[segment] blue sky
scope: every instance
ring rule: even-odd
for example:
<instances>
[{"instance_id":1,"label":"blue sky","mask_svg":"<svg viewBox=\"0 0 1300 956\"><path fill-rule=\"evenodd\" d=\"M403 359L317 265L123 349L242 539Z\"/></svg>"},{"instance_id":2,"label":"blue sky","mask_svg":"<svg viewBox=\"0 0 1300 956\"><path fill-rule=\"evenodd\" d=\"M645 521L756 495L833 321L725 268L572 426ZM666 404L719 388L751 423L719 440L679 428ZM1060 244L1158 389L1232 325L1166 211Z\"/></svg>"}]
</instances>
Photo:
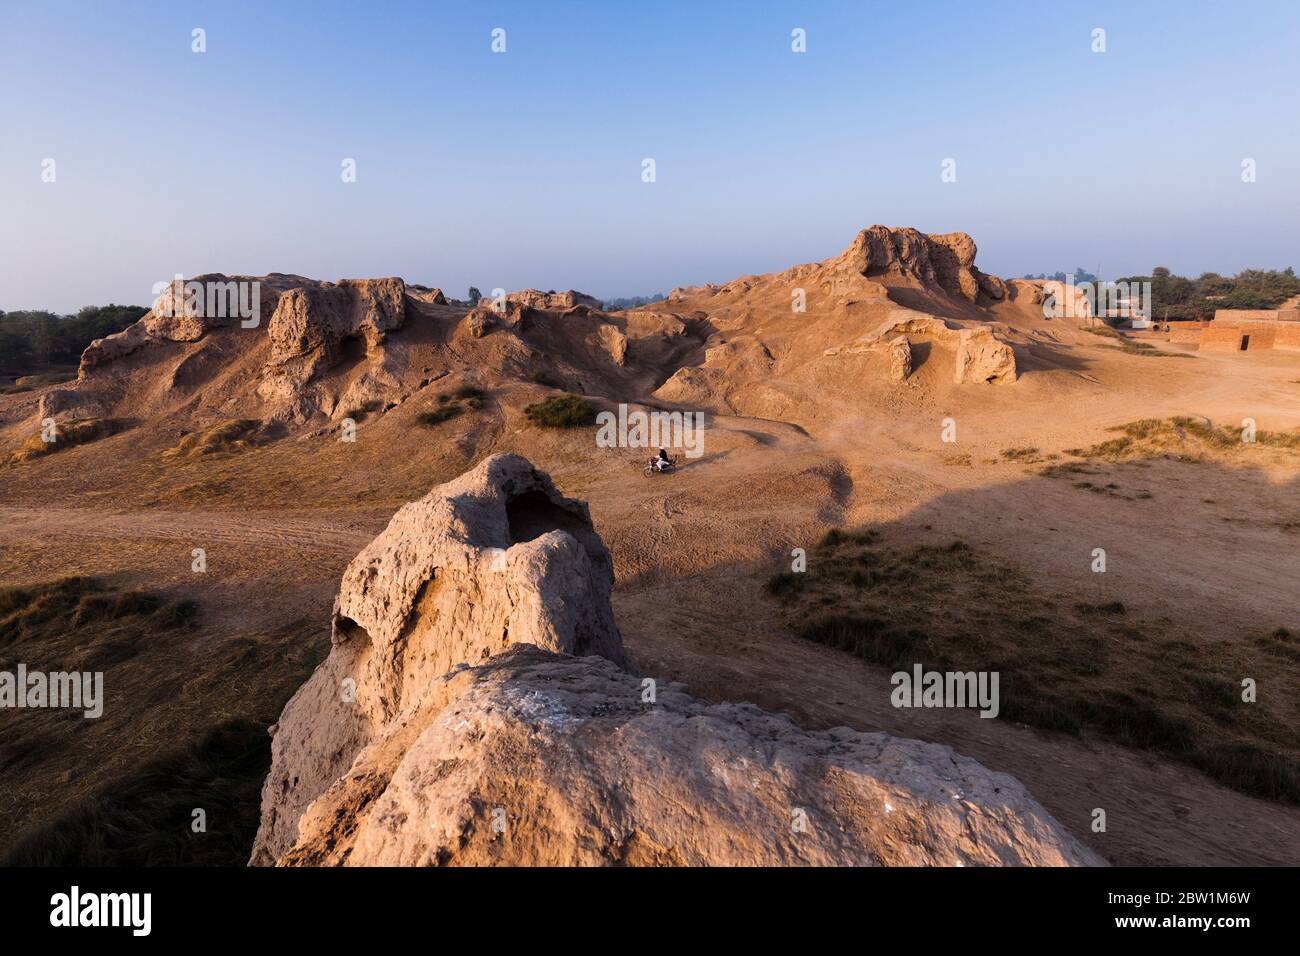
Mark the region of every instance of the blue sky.
<instances>
[{"instance_id":1,"label":"blue sky","mask_svg":"<svg viewBox=\"0 0 1300 956\"><path fill-rule=\"evenodd\" d=\"M1184 273L1300 265L1300 86L1295 74L1300 12L1295 3L672 3L71 3L0 0L0 307L72 310L89 303L149 301L151 286L176 274L295 272L325 279L394 274L463 295L467 288L577 288L601 296L644 294L827 257L870 223L972 233L983 269L1006 276L1083 266L1113 277L1164 265ZM190 52L193 28L206 30L207 53ZM490 52L493 28L506 29L506 53ZM806 29L807 53L791 52L793 28ZM342 159L356 159L357 182L341 182ZM941 182L943 159L956 159L957 182ZM644 157L655 159L657 182L640 181ZM1256 160L1257 181L1241 182L1242 159ZM1106 29L1106 53L1091 52L1095 27ZM45 158L55 159L55 183L40 181Z\"/></svg>"}]
</instances>

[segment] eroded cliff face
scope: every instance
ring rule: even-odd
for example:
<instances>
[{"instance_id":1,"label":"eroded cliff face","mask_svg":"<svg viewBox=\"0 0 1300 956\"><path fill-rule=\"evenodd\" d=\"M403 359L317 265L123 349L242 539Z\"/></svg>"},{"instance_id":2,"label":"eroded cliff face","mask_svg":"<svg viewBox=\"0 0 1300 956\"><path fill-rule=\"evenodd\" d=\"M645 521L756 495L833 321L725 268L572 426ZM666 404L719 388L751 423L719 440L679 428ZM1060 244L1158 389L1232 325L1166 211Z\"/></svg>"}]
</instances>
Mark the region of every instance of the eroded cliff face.
<instances>
[{"instance_id":1,"label":"eroded cliff face","mask_svg":"<svg viewBox=\"0 0 1300 956\"><path fill-rule=\"evenodd\" d=\"M1006 294L1006 285L998 278L981 272L973 266L978 248L970 235L960 232L926 235L913 228L892 229L882 225L874 225L861 231L847 249L827 265L844 269L866 276L892 271L912 276L976 303L981 295L993 300L1001 300Z\"/></svg>"},{"instance_id":2,"label":"eroded cliff face","mask_svg":"<svg viewBox=\"0 0 1300 956\"><path fill-rule=\"evenodd\" d=\"M385 374L382 347L388 333L401 328L406 318L406 288L400 278L366 280L343 280L337 283L296 287L280 296L266 328L270 343L270 358L258 386L258 395L270 406L271 418L301 423L328 405L307 384L342 361L350 348L373 365L367 375L395 388L396 378ZM336 411L343 412L342 403L336 403Z\"/></svg>"},{"instance_id":3,"label":"eroded cliff face","mask_svg":"<svg viewBox=\"0 0 1300 956\"><path fill-rule=\"evenodd\" d=\"M474 304L448 299L441 290L389 278L323 281L279 273L260 277L203 275L167 287L144 317L125 331L93 342L83 353L78 381L49 390L30 412L59 418L170 416L178 428L206 428L224 421L256 419L275 435L321 436L344 418L374 422L443 378L460 376L486 391L545 380L557 387L586 394L615 394L646 378L660 377L659 367L689 355L696 343L678 316L612 316L601 311L599 301L578 291L548 292L526 289Z\"/></svg>"},{"instance_id":4,"label":"eroded cliff face","mask_svg":"<svg viewBox=\"0 0 1300 956\"><path fill-rule=\"evenodd\" d=\"M88 414L106 414L128 394L153 393L146 410L181 406L202 392L201 405L209 399L244 417L294 426L344 415L348 409L370 403L383 406L409 393L400 380L409 371L401 345L390 351L387 338L407 324L408 295L402 279L388 278L324 282L275 273L262 277L202 275L167 286L144 317L120 333L96 340L83 352L77 381L49 396L40 412L63 418ZM439 290L416 290L411 297L424 304L447 305Z\"/></svg>"},{"instance_id":5,"label":"eroded cliff face","mask_svg":"<svg viewBox=\"0 0 1300 956\"><path fill-rule=\"evenodd\" d=\"M259 322L276 308L279 292L275 284L254 277L205 274L168 285L141 319L121 332L93 341L82 353L78 378L82 382L98 370L151 344L197 342L213 330L236 325L242 321ZM240 314L241 308L256 313L250 320Z\"/></svg>"},{"instance_id":6,"label":"eroded cliff face","mask_svg":"<svg viewBox=\"0 0 1300 956\"><path fill-rule=\"evenodd\" d=\"M402 509L346 569L335 605L332 652L286 707L273 736L273 766L263 789L262 820L251 862L259 865L940 864L1093 864L1101 862L1063 830L1014 780L940 746L840 728L815 734L748 704L703 704L678 684L658 683L630 672L610 606L611 562L581 503L565 498L524 459L498 455Z\"/></svg>"}]
</instances>

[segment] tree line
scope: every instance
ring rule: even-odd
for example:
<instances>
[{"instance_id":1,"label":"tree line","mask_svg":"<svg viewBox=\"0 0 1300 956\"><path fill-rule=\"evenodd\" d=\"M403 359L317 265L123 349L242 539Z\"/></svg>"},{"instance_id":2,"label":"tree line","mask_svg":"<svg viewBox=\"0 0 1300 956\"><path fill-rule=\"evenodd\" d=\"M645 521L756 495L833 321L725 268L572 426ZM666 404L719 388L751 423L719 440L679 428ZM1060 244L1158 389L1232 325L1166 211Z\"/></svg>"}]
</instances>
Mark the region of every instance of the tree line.
<instances>
[{"instance_id":1,"label":"tree line","mask_svg":"<svg viewBox=\"0 0 1300 956\"><path fill-rule=\"evenodd\" d=\"M1129 276L1118 281L1130 283L1151 282L1152 318L1178 320L1212 319L1217 309L1276 309L1285 301L1300 294L1300 281L1292 267L1281 270L1248 269L1229 277L1207 271L1195 279L1176 275L1165 267L1157 265L1149 276Z\"/></svg>"},{"instance_id":2,"label":"tree line","mask_svg":"<svg viewBox=\"0 0 1300 956\"><path fill-rule=\"evenodd\" d=\"M62 315L42 310L0 312L0 371L13 375L28 374L52 367L77 364L84 349L94 340L122 331L148 312L146 307L112 304L104 306L86 306L73 315Z\"/></svg>"}]
</instances>

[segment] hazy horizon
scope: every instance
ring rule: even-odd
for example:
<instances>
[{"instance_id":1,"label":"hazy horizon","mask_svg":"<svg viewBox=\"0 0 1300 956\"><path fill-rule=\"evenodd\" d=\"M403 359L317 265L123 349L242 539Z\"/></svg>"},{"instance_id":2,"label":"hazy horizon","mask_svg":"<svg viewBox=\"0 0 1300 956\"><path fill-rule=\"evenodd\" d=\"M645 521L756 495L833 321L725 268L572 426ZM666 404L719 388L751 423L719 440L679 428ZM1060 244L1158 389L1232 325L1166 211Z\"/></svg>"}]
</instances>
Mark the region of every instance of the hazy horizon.
<instances>
[{"instance_id":1,"label":"hazy horizon","mask_svg":"<svg viewBox=\"0 0 1300 956\"><path fill-rule=\"evenodd\" d=\"M1181 275L1297 266L1295 222L1300 211L1300 146L1292 65L1300 18L1290 4L1254 4L1250 18L1203 3L1153 6L1005 3L984 11L950 3L886 11L793 3L727 11L674 2L647 8L538 10L522 3L440 10L418 4L259 6L238 2L216 13L148 2L120 10L83 3L4 4L0 42L1 203L7 228L0 246L0 309L72 311L87 304L149 304L152 286L177 274L290 272L325 279L395 275L463 297L467 288L575 288L602 298L639 296L834 256L871 223L973 235L982 270L1006 277L1083 268L1111 278L1165 265ZM806 53L791 51L793 29L806 30ZM205 30L206 53L191 52L193 29ZM506 52L492 53L493 29L506 30ZM356 182L341 181L343 160L356 160ZM656 182L641 181L644 158L655 159ZM956 182L941 180L944 160L956 160ZM1242 182L1244 159L1256 162L1257 181ZM1093 53L1095 28L1105 29L1106 52ZM55 182L41 181L45 160L54 159Z\"/></svg>"}]
</instances>

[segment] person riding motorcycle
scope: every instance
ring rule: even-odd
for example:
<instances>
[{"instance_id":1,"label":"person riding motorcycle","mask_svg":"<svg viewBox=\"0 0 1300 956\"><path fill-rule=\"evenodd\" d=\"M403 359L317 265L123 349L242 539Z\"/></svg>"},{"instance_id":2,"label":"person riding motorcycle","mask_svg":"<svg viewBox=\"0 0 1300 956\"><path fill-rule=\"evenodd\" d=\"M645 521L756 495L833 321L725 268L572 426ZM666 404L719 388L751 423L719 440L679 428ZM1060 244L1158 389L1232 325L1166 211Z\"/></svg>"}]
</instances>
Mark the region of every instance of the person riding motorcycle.
<instances>
[{"instance_id":1,"label":"person riding motorcycle","mask_svg":"<svg viewBox=\"0 0 1300 956\"><path fill-rule=\"evenodd\" d=\"M671 463L665 448L661 447L658 452L658 455L654 462L654 466L656 470L661 472L670 467Z\"/></svg>"}]
</instances>

